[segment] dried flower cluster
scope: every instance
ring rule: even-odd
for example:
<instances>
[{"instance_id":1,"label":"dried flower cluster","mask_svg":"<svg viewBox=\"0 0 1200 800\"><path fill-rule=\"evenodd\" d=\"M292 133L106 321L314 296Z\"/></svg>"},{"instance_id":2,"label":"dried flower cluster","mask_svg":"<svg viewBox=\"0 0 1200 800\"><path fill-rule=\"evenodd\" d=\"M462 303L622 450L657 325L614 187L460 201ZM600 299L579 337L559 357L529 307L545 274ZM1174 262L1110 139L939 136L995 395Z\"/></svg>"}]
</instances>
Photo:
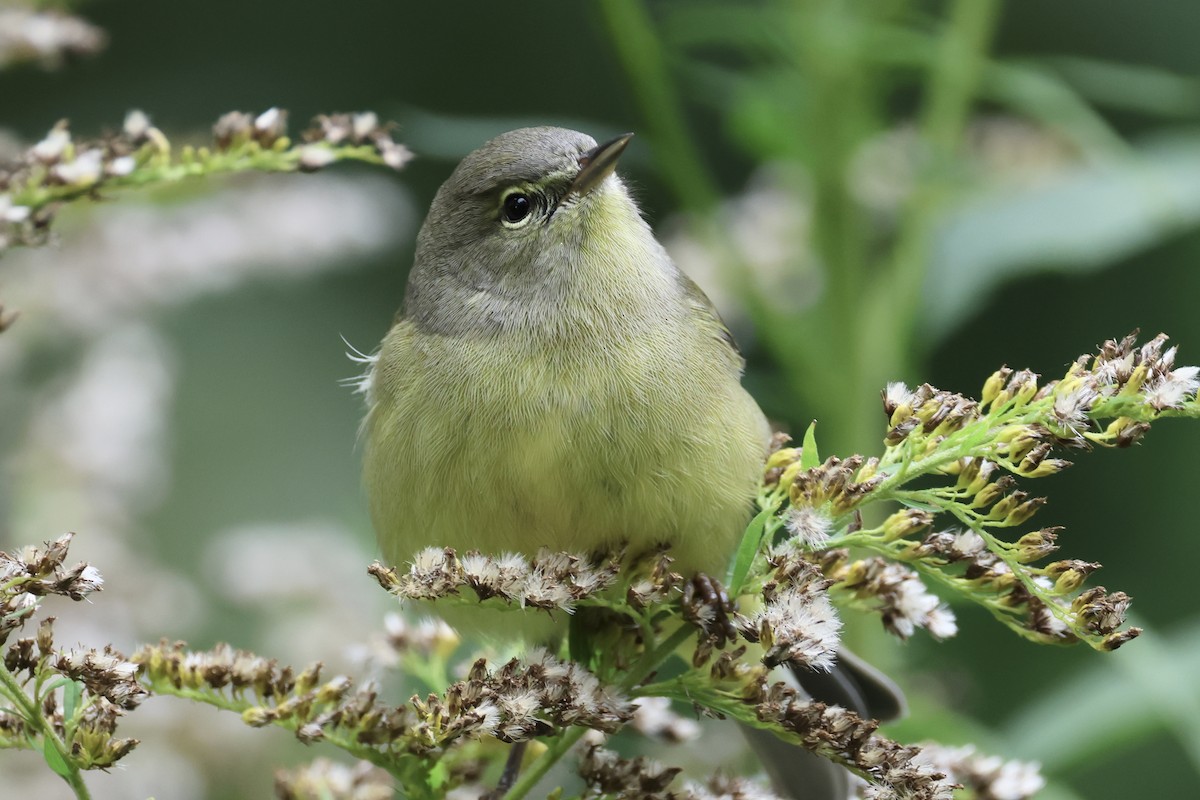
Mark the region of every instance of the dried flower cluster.
<instances>
[{"instance_id":1,"label":"dried flower cluster","mask_svg":"<svg viewBox=\"0 0 1200 800\"><path fill-rule=\"evenodd\" d=\"M799 469L799 460L780 473L780 481L788 487L788 493L793 509L827 509L834 515L841 515L853 509L866 500L882 481L884 476L876 474L879 461L875 458L867 459L856 455L843 460L833 456L820 466L805 470ZM779 468L779 462L787 455L781 456L777 451L767 469L774 471ZM793 525L797 524L793 514Z\"/></svg>"},{"instance_id":2,"label":"dried flower cluster","mask_svg":"<svg viewBox=\"0 0 1200 800\"><path fill-rule=\"evenodd\" d=\"M256 726L275 724L292 730L305 743L329 738L359 755L419 755L433 752L465 737L491 736L506 741L519 741L575 725L610 732L633 715L630 704L576 664L560 661L541 651L524 662L514 659L491 672L485 659L476 660L466 679L452 684L442 695L414 696L408 706L390 707L380 705L374 685L356 687L344 675L322 682L320 663L298 673L269 660L223 645L206 652L186 651L181 643L164 643L143 648L133 659L143 667L145 679L157 693L186 695L240 713L247 723Z\"/></svg>"},{"instance_id":3,"label":"dried flower cluster","mask_svg":"<svg viewBox=\"0 0 1200 800\"><path fill-rule=\"evenodd\" d=\"M532 652L525 662L514 658L493 672L488 673L486 660L480 659L473 665L467 679L452 686L443 701L431 696L428 703L414 702L429 722L446 727L452 726L454 716L466 712L476 732L512 742L524 740L570 726L579 726L611 733L632 717L632 705L612 689L604 686L592 674L573 662L562 662L541 650Z\"/></svg>"},{"instance_id":4,"label":"dried flower cluster","mask_svg":"<svg viewBox=\"0 0 1200 800\"><path fill-rule=\"evenodd\" d=\"M24 748L43 753L50 767L74 785L81 770L109 768L139 744L136 739L116 737L116 728L123 711L136 708L148 693L136 681L136 667L115 649L60 652L54 649L54 617L43 617L34 636L19 638L9 643L9 636L33 617L45 596L60 595L79 602L103 586L99 571L84 563L64 566L73 534L66 534L41 548L30 547L15 553L0 552L0 645L7 644L0 667L0 748Z\"/></svg>"},{"instance_id":5,"label":"dried flower cluster","mask_svg":"<svg viewBox=\"0 0 1200 800\"><path fill-rule=\"evenodd\" d=\"M197 147L186 145L176 151L165 135L140 111L129 112L119 133L95 141L75 142L65 121L60 122L14 164L0 164L0 254L9 245L33 245L44 241L54 216L64 203L98 195L101 190L157 185L204 175L245 171L313 171L339 160L359 160L400 169L411 159L411 152L391 138L390 126L381 124L371 111L352 115L320 116L304 135L304 144L293 144L286 135L287 113L274 107L256 116L239 111L223 115L213 127L213 145Z\"/></svg>"},{"instance_id":6,"label":"dried flower cluster","mask_svg":"<svg viewBox=\"0 0 1200 800\"><path fill-rule=\"evenodd\" d=\"M830 583L816 566L796 554L771 556L769 579L762 589L763 603L761 609L748 620L743 619L740 627L743 637L762 646L766 650L762 660L770 667L790 661L816 670L827 670L835 665L841 622L827 592Z\"/></svg>"},{"instance_id":7,"label":"dried flower cluster","mask_svg":"<svg viewBox=\"0 0 1200 800\"><path fill-rule=\"evenodd\" d=\"M834 592L845 592L867 607L879 611L886 630L902 639L907 639L919 628L925 628L937 639L950 638L958 632L954 613L932 594L914 571L905 566L880 557L871 557L852 561L844 548L824 552L823 569L832 581Z\"/></svg>"},{"instance_id":8,"label":"dried flower cluster","mask_svg":"<svg viewBox=\"0 0 1200 800\"><path fill-rule=\"evenodd\" d=\"M579 773L591 791L587 797L610 800L780 800L777 795L752 781L718 775L703 783L687 781L682 789L669 789L681 770L663 765L646 757L626 759L596 743L584 750L578 766Z\"/></svg>"},{"instance_id":9,"label":"dried flower cluster","mask_svg":"<svg viewBox=\"0 0 1200 800\"><path fill-rule=\"evenodd\" d=\"M805 699L789 686L780 682L768 685L764 679L755 686L756 691L748 692L744 700L755 707L757 717L797 736L807 749L845 765L870 781L873 800L949 800L952 796L953 784L945 775L920 760L921 748L901 744L876 733L877 722L864 719L843 708Z\"/></svg>"},{"instance_id":10,"label":"dried flower cluster","mask_svg":"<svg viewBox=\"0 0 1200 800\"><path fill-rule=\"evenodd\" d=\"M667 697L649 696L635 699L631 727L643 735L672 743L681 743L694 740L700 735L700 727L694 719L682 716L672 711L670 701Z\"/></svg>"},{"instance_id":11,"label":"dried flower cluster","mask_svg":"<svg viewBox=\"0 0 1200 800\"><path fill-rule=\"evenodd\" d=\"M460 595L461 590L469 588L480 601L498 597L506 605L544 609L570 610L581 600L612 586L617 580L620 562L615 559L596 561L580 554L556 553L543 549L532 558L514 552L491 557L472 550L460 558L452 548L428 548L416 554L407 571L400 573L377 562L369 570L383 587L403 599L420 600L436 600Z\"/></svg>"},{"instance_id":12,"label":"dried flower cluster","mask_svg":"<svg viewBox=\"0 0 1200 800\"><path fill-rule=\"evenodd\" d=\"M1085 641L1112 650L1138 633L1122 628L1129 598L1082 585L1098 565L1072 558L1043 563L1057 548L1057 527L1020 531L1045 502L1019 489L1015 481L1052 474L1067 466L1055 449L1131 444L1159 415L1200 415L1195 397L1200 369L1174 366L1175 352L1161 336L1138 348L1132 338L1106 343L1097 356L1076 361L1063 379L1041 385L1031 373L1000 370L987 381L981 403L930 388L890 387L883 401L890 422L881 457L817 460L815 439L771 455L756 515L730 569L727 587L706 576L681 576L665 549L631 557L551 553L490 555L434 548L419 552L405 570L370 567L379 584L402 598L488 604L496 608L581 611L569 644L576 663L539 649L494 667L480 658L449 682L458 639L445 625L390 618L385 640L395 665L437 690L398 706L382 704L372 683L357 686L346 676L323 680L319 663L301 672L224 645L204 653L161 642L127 659L117 651L55 652L50 619L35 634L9 644L0 673L10 708L0 714L0 740L27 748L50 742L54 768L71 782L81 769L110 765L137 743L115 737L116 719L155 690L238 712L250 726L281 725L306 743L326 742L389 772L403 792L426 798L477 791L486 765L483 742L549 739L534 775L541 775L587 730L611 734L624 725L672 743L694 738L697 724L671 712L670 701L770 729L867 780L857 794L871 800L945 800L960 788L980 800L1024 800L1042 786L1035 766L977 755L974 750L905 745L878 734L878 722L809 698L770 677L771 667L787 663L821 671L835 664L841 623L834 604L878 612L887 630L904 639L923 628L939 639L956 633L956 620L929 585L983 604L1010 627L1039 642ZM580 769L591 797L685 800L773 798L754 784L722 778L676 788L679 769L642 758L623 759L593 743L584 752ZM99 574L86 565L64 567L69 535L46 547L0 557L1 641L30 618L41 597L56 593L79 600L102 586ZM279 797L385 798L393 791L376 771L319 763L277 777ZM277 119L227 121L222 134L267 145L282 123ZM884 500L901 506L877 524L864 523L865 506ZM355 137L353 118L323 122L334 136ZM661 668L694 641L691 666ZM66 681L38 695L47 673Z\"/></svg>"},{"instance_id":13,"label":"dried flower cluster","mask_svg":"<svg viewBox=\"0 0 1200 800\"><path fill-rule=\"evenodd\" d=\"M1046 785L1035 762L1007 761L998 757L979 754L974 746L949 747L932 743L924 743L918 760L947 775L964 789L969 796L981 800L1025 800L1033 796Z\"/></svg>"},{"instance_id":14,"label":"dried flower cluster","mask_svg":"<svg viewBox=\"0 0 1200 800\"><path fill-rule=\"evenodd\" d=\"M30 704L16 703L15 708L27 707L25 717L18 712L0 712L0 740L11 739L12 745L34 749L62 746L75 769L108 769L137 746L138 739L116 737L116 728L123 711L135 709L148 694L136 681L136 667L110 646L97 650L56 654L53 649L53 616L42 620L36 638L17 639L4 653L5 691L0 690L0 696L11 694L14 680L29 693ZM56 673L79 683L64 688L63 695L40 687L44 678ZM43 742L48 730L54 738L48 746ZM39 718L30 718L29 710L38 709Z\"/></svg>"},{"instance_id":15,"label":"dried flower cluster","mask_svg":"<svg viewBox=\"0 0 1200 800\"><path fill-rule=\"evenodd\" d=\"M361 112L352 114L319 115L315 118L314 123L303 135L304 140L314 146L305 149L301 155L302 166L307 169L321 168L334 160L327 155L331 153L330 146L335 147L346 145L368 145L374 148L384 165L396 170L402 169L414 156L405 146L394 141L390 132L396 127L391 123L381 124L375 112Z\"/></svg>"},{"instance_id":16,"label":"dried flower cluster","mask_svg":"<svg viewBox=\"0 0 1200 800\"><path fill-rule=\"evenodd\" d=\"M627 760L614 752L599 746L590 746L584 753L578 766L579 774L598 796L632 800L636 798L647 800L673 800L676 796L666 790L681 770L675 767L668 767L643 756Z\"/></svg>"},{"instance_id":17,"label":"dried flower cluster","mask_svg":"<svg viewBox=\"0 0 1200 800\"><path fill-rule=\"evenodd\" d=\"M1072 559L1035 565L1056 550L1058 528L1048 527L1001 539L999 530L1024 526L1046 502L1016 487L1016 479L1050 476L1070 465L1054 451L1094 445L1127 446L1137 441L1157 416L1199 416L1200 367L1175 367L1176 351L1161 334L1139 347L1134 335L1105 343L1095 355L1077 358L1063 378L1040 384L1033 373L1002 368L987 379L979 402L925 385L911 391L902 384L890 384L882 398L888 425L883 456L808 463L802 448L779 448L767 464L763 507L779 509L762 537L779 551L807 554L832 582L833 598L879 612L887 630L904 639L921 627L940 639L956 634L955 617L926 586L927 581L984 605L1003 622L1027 638L1055 644L1082 640L1099 649L1112 650L1139 634L1124 627L1129 596L1081 586L1098 564ZM899 502L904 506L876 527L863 528L861 511L868 503ZM852 561L844 546L871 549L875 555ZM940 483L932 488L908 488L918 478ZM950 516L951 527L932 530L940 515Z\"/></svg>"},{"instance_id":18,"label":"dried flower cluster","mask_svg":"<svg viewBox=\"0 0 1200 800\"><path fill-rule=\"evenodd\" d=\"M680 596L685 583L684 577L671 568L673 561L668 548L662 547L622 564L622 577L625 582L625 599L632 608L640 611L669 602Z\"/></svg>"},{"instance_id":19,"label":"dried flower cluster","mask_svg":"<svg viewBox=\"0 0 1200 800\"><path fill-rule=\"evenodd\" d=\"M103 650L71 651L58 654L53 663L55 670L72 679L81 682L88 691L125 710L133 710L144 700L148 693L137 681L138 666L110 645L106 645Z\"/></svg>"},{"instance_id":20,"label":"dried flower cluster","mask_svg":"<svg viewBox=\"0 0 1200 800\"><path fill-rule=\"evenodd\" d=\"M98 570L83 562L70 567L64 565L74 533L67 533L41 548L31 547L12 553L0 552L0 644L4 643L11 632L20 627L36 612L41 598L50 595L61 595L77 601L102 588L103 580Z\"/></svg>"},{"instance_id":21,"label":"dried flower cluster","mask_svg":"<svg viewBox=\"0 0 1200 800\"><path fill-rule=\"evenodd\" d=\"M398 613L389 613L384 620L385 643L397 654L415 653L421 655L451 651L459 644L459 637L444 621L433 619L425 619L415 623Z\"/></svg>"},{"instance_id":22,"label":"dried flower cluster","mask_svg":"<svg viewBox=\"0 0 1200 800\"><path fill-rule=\"evenodd\" d=\"M0 70L14 63L34 61L46 68L57 68L68 56L91 55L104 48L108 38L102 30L80 18L54 9L42 9L9 5L0 9Z\"/></svg>"},{"instance_id":23,"label":"dried flower cluster","mask_svg":"<svg viewBox=\"0 0 1200 800\"><path fill-rule=\"evenodd\" d=\"M395 795L390 774L363 761L351 766L320 758L309 763L289 770L277 770L275 774L275 795L278 800L391 800Z\"/></svg>"}]
</instances>

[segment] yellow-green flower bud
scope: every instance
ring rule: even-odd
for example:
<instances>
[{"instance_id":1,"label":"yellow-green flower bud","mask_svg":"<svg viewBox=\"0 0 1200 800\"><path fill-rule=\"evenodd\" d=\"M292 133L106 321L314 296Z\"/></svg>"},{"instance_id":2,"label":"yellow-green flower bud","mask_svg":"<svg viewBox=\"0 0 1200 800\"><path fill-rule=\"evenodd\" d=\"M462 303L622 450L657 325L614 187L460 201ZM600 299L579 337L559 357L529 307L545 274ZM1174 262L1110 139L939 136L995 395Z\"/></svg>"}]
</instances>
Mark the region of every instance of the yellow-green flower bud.
<instances>
[{"instance_id":1,"label":"yellow-green flower bud","mask_svg":"<svg viewBox=\"0 0 1200 800\"><path fill-rule=\"evenodd\" d=\"M780 477L780 486L785 486L789 487L789 492L795 489L795 481L798 475L803 471L800 460L796 460L787 466ZM798 499L793 493L792 497L793 503Z\"/></svg>"},{"instance_id":2,"label":"yellow-green flower bud","mask_svg":"<svg viewBox=\"0 0 1200 800\"><path fill-rule=\"evenodd\" d=\"M1050 527L1024 534L1015 544L1016 558L1022 563L1031 563L1051 554L1057 550L1056 540L1057 533L1062 527Z\"/></svg>"},{"instance_id":3,"label":"yellow-green flower bud","mask_svg":"<svg viewBox=\"0 0 1200 800\"><path fill-rule=\"evenodd\" d=\"M858 483L862 483L874 477L877 473L879 462L878 457L869 457L855 476L854 480Z\"/></svg>"},{"instance_id":4,"label":"yellow-green flower bud","mask_svg":"<svg viewBox=\"0 0 1200 800\"><path fill-rule=\"evenodd\" d=\"M324 684L316 691L316 698L318 702L330 704L337 703L345 696L352 686L351 680L346 676L337 676Z\"/></svg>"},{"instance_id":5,"label":"yellow-green flower bud","mask_svg":"<svg viewBox=\"0 0 1200 800\"><path fill-rule=\"evenodd\" d=\"M881 526L884 540L889 542L915 534L927 528L931 525L933 517L931 513L922 509L910 508L905 508L890 515Z\"/></svg>"},{"instance_id":6,"label":"yellow-green flower bud","mask_svg":"<svg viewBox=\"0 0 1200 800\"><path fill-rule=\"evenodd\" d=\"M1032 434L1027 429L1025 433L1011 440L1007 448L1007 455L1012 462L1019 462L1028 456L1035 453L1040 445L1040 437ZM1043 459L1050 449L1047 444L1039 457ZM1017 472L1021 471L1022 466L1018 465ZM1039 458L1036 454L1034 458Z\"/></svg>"},{"instance_id":7,"label":"yellow-green flower bud","mask_svg":"<svg viewBox=\"0 0 1200 800\"><path fill-rule=\"evenodd\" d=\"M939 467L937 471L942 474L959 476L959 483L961 484L963 480L962 475L970 469L970 458L960 458Z\"/></svg>"},{"instance_id":8,"label":"yellow-green flower bud","mask_svg":"<svg viewBox=\"0 0 1200 800\"><path fill-rule=\"evenodd\" d=\"M1118 395L1125 396L1130 396L1138 394L1146 382L1149 372L1149 367L1145 362L1135 367L1128 380L1122 388Z\"/></svg>"},{"instance_id":9,"label":"yellow-green flower bud","mask_svg":"<svg viewBox=\"0 0 1200 800\"><path fill-rule=\"evenodd\" d=\"M981 406L986 407L997 399L1012 373L1011 369L1007 367L1003 367L992 374L984 383L981 393Z\"/></svg>"},{"instance_id":10,"label":"yellow-green flower bud","mask_svg":"<svg viewBox=\"0 0 1200 800\"><path fill-rule=\"evenodd\" d=\"M1021 503L1008 514L1005 518L1004 524L1008 526L1014 526L1021 525L1033 516L1041 506L1047 502L1047 498L1043 497L1033 497Z\"/></svg>"},{"instance_id":11,"label":"yellow-green flower bud","mask_svg":"<svg viewBox=\"0 0 1200 800\"><path fill-rule=\"evenodd\" d=\"M1138 442L1150 427L1149 423L1143 422L1127 417L1119 417L1109 424L1104 434L1105 438L1112 440L1112 444L1118 447L1127 447Z\"/></svg>"},{"instance_id":12,"label":"yellow-green flower bud","mask_svg":"<svg viewBox=\"0 0 1200 800\"><path fill-rule=\"evenodd\" d=\"M319 683L322 666L321 662L317 662L308 667L297 676L294 691L296 695L304 694L312 690Z\"/></svg>"},{"instance_id":13,"label":"yellow-green flower bud","mask_svg":"<svg viewBox=\"0 0 1200 800\"><path fill-rule=\"evenodd\" d=\"M1023 477L1038 478L1056 474L1071 466L1073 462L1063 459L1044 459L1034 469L1022 472Z\"/></svg>"},{"instance_id":14,"label":"yellow-green flower bud","mask_svg":"<svg viewBox=\"0 0 1200 800\"><path fill-rule=\"evenodd\" d=\"M1024 596L1019 594L1015 595L1007 591L1017 584L1016 576L1011 572L991 572L982 582L998 595L996 602L1003 606L1014 607L1025 602Z\"/></svg>"},{"instance_id":15,"label":"yellow-green flower bud","mask_svg":"<svg viewBox=\"0 0 1200 800\"><path fill-rule=\"evenodd\" d=\"M54 617L48 617L43 619L38 628L36 636L36 642L39 652L43 656L47 656L52 654L54 650L53 643L53 629Z\"/></svg>"},{"instance_id":16,"label":"yellow-green flower bud","mask_svg":"<svg viewBox=\"0 0 1200 800\"><path fill-rule=\"evenodd\" d=\"M902 403L895 408L889 418L889 423L893 426L897 425L913 416L913 410L911 406L906 403Z\"/></svg>"},{"instance_id":17,"label":"yellow-green flower bud","mask_svg":"<svg viewBox=\"0 0 1200 800\"><path fill-rule=\"evenodd\" d=\"M1001 499L1003 494L1010 488L1013 482L1009 476L1002 476L999 480L985 485L975 494L974 500L970 503L969 507L974 509L979 508L986 508Z\"/></svg>"},{"instance_id":18,"label":"yellow-green flower bud","mask_svg":"<svg viewBox=\"0 0 1200 800\"><path fill-rule=\"evenodd\" d=\"M254 706L244 710L241 715L244 723L252 727L262 727L269 724L273 721L275 714L269 709L258 706Z\"/></svg>"},{"instance_id":19,"label":"yellow-green flower bud","mask_svg":"<svg viewBox=\"0 0 1200 800\"><path fill-rule=\"evenodd\" d=\"M997 467L995 462L986 459L972 458L969 466L959 478L959 485L964 487L967 493L972 496L976 495L988 485Z\"/></svg>"},{"instance_id":20,"label":"yellow-green flower bud","mask_svg":"<svg viewBox=\"0 0 1200 800\"><path fill-rule=\"evenodd\" d=\"M1017 491L1004 496L997 500L988 515L989 519L998 521L1006 519L1011 512L1027 499L1028 495L1022 491Z\"/></svg>"},{"instance_id":21,"label":"yellow-green flower bud","mask_svg":"<svg viewBox=\"0 0 1200 800\"><path fill-rule=\"evenodd\" d=\"M1132 627L1131 628L1113 633L1107 636L1103 641L1103 648L1107 651L1112 651L1117 649L1126 643L1138 637L1142 632L1142 628Z\"/></svg>"},{"instance_id":22,"label":"yellow-green flower bud","mask_svg":"<svg viewBox=\"0 0 1200 800\"><path fill-rule=\"evenodd\" d=\"M766 470L785 468L793 463L798 461L800 457L800 448L787 447L777 450L768 457L766 464Z\"/></svg>"},{"instance_id":23,"label":"yellow-green flower bud","mask_svg":"<svg viewBox=\"0 0 1200 800\"><path fill-rule=\"evenodd\" d=\"M1060 574L1055 582L1053 591L1057 594L1062 595L1070 594L1079 589L1088 576L1084 572L1076 569L1067 569Z\"/></svg>"},{"instance_id":24,"label":"yellow-green flower bud","mask_svg":"<svg viewBox=\"0 0 1200 800\"><path fill-rule=\"evenodd\" d=\"M1032 372L1024 371L1021 381L1016 390L1015 399L1016 405L1021 406L1025 405L1034 398L1037 393L1039 388L1037 383L1036 376Z\"/></svg>"}]
</instances>

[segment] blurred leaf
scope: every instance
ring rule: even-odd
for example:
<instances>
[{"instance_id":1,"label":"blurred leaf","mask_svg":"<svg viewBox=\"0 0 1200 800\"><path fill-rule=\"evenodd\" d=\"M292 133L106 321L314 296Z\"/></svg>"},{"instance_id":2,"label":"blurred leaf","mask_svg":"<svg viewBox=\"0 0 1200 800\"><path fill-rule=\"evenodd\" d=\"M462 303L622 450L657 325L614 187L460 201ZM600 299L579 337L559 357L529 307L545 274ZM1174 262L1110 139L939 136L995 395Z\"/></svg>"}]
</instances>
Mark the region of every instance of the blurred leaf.
<instances>
[{"instance_id":1,"label":"blurred leaf","mask_svg":"<svg viewBox=\"0 0 1200 800\"><path fill-rule=\"evenodd\" d=\"M1189 757L1194 771L1200 775L1200 687L1193 677L1200 671L1200 619L1168 638L1148 630L1136 643L1099 662L1084 673L1073 677L1068 685L1053 687L1046 695L1036 698L1005 726L1005 733L1019 757L1039 760L1052 770L1090 762L1124 745L1142 739L1164 728L1173 734Z\"/></svg>"},{"instance_id":2,"label":"blurred leaf","mask_svg":"<svg viewBox=\"0 0 1200 800\"><path fill-rule=\"evenodd\" d=\"M1180 117L1193 119L1200 115L1200 79L1192 76L1182 76L1161 68L1076 57L1062 57L1049 60L1048 64L1054 69L1085 98L1104 106L1168 117Z\"/></svg>"},{"instance_id":3,"label":"blurred leaf","mask_svg":"<svg viewBox=\"0 0 1200 800\"><path fill-rule=\"evenodd\" d=\"M1021 115L1058 131L1086 153L1126 153L1130 148L1102 116L1091 106L1083 93L1044 62L988 61L982 68L980 94ZM930 68L933 62L937 39L925 32L899 26L877 25L870 32L868 56L880 66L879 77L894 79L903 70L911 71L915 78ZM1059 65L1061 61L1053 60L1049 65Z\"/></svg>"},{"instance_id":4,"label":"blurred leaf","mask_svg":"<svg viewBox=\"0 0 1200 800\"><path fill-rule=\"evenodd\" d=\"M985 97L997 101L1010 109L1060 133L1087 154L1127 154L1130 148L1095 109L1070 85L1057 75L1040 65L1014 62L1002 63L992 62L984 68L981 90Z\"/></svg>"},{"instance_id":5,"label":"blurred leaf","mask_svg":"<svg viewBox=\"0 0 1200 800\"><path fill-rule=\"evenodd\" d=\"M1095 271L1200 223L1200 135L1164 140L1142 149L1135 157L1092 166L1082 166L1038 187L996 189L969 199L947 215L935 236L925 283L922 333L928 343L938 342L983 305L991 291L1005 281L1040 272L1081 273Z\"/></svg>"},{"instance_id":6,"label":"blurred leaf","mask_svg":"<svg viewBox=\"0 0 1200 800\"><path fill-rule=\"evenodd\" d=\"M811 127L814 116L814 100L809 82L792 68L770 68L754 73L752 79L732 81L729 85L729 99L721 110L731 137L748 153L761 162L782 159L808 162L811 158ZM718 70L708 70L707 76L711 82Z\"/></svg>"},{"instance_id":7,"label":"blurred leaf","mask_svg":"<svg viewBox=\"0 0 1200 800\"><path fill-rule=\"evenodd\" d=\"M781 55L790 55L790 40L786 33L791 14L782 13L779 6L757 7L737 6L726 3L693 3L674 5L664 15L661 27L666 43L672 47L685 48L725 49L742 56L758 53Z\"/></svg>"},{"instance_id":8,"label":"blurred leaf","mask_svg":"<svg viewBox=\"0 0 1200 800\"><path fill-rule=\"evenodd\" d=\"M1019 758L1015 745L1007 742L993 727L986 725L945 703L945 698L931 696L919 690L908 694L910 707L908 716L884 726L886 734L901 741L914 743L933 742L951 746L969 744L976 746L979 752L1008 760ZM1081 796L1047 772L1042 772L1048 783L1036 796L1036 800L1082 800Z\"/></svg>"}]
</instances>

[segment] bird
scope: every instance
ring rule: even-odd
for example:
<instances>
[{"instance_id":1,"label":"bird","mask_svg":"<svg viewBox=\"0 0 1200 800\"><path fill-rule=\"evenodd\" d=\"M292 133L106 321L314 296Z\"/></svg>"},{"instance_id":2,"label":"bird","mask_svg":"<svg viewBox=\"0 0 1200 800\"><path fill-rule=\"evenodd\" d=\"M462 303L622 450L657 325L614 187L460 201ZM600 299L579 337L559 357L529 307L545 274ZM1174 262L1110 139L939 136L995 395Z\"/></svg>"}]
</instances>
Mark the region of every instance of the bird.
<instances>
[{"instance_id":1,"label":"bird","mask_svg":"<svg viewBox=\"0 0 1200 800\"><path fill-rule=\"evenodd\" d=\"M398 565L428 546L488 552L594 551L626 544L669 544L674 569L682 573L722 573L749 519L772 433L764 413L740 382L745 363L726 324L703 291L677 267L645 219L631 191L615 169L633 134L600 143L587 134L555 127L529 127L502 133L465 157L437 192L420 231L400 313L383 340L365 380L368 410L364 422L364 483L382 557ZM559 623L546 615L524 614L517 623L501 610L457 607L441 615L464 632L502 631L534 642L552 639ZM864 685L873 686L870 672L831 682L867 712Z\"/></svg>"}]
</instances>

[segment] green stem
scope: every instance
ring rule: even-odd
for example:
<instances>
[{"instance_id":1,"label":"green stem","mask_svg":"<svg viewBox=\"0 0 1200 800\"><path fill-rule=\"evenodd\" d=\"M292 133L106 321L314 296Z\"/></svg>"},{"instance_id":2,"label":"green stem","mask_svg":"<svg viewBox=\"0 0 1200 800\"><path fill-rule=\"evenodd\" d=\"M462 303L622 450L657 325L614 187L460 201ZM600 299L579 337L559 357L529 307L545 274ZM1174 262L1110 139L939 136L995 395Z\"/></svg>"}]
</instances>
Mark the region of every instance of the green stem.
<instances>
[{"instance_id":1,"label":"green stem","mask_svg":"<svg viewBox=\"0 0 1200 800\"><path fill-rule=\"evenodd\" d=\"M13 204L27 207L35 211L53 203L66 203L95 196L98 192L115 189L138 188L180 182L191 178L252 170L272 172L294 172L300 168L300 151L296 148L286 149L291 140L282 139L274 148L264 148L252 143L230 151L202 152L184 148L175 162L168 153L160 153L125 176L110 176L86 185L47 185L39 180L15 187L10 196ZM364 145L329 148L336 160L357 160L377 164L382 162L372 147Z\"/></svg>"},{"instance_id":2,"label":"green stem","mask_svg":"<svg viewBox=\"0 0 1200 800\"><path fill-rule=\"evenodd\" d=\"M583 735L589 729L582 727L572 727L550 742L546 750L529 768L525 770L521 777L505 796L503 800L519 800L525 797L558 761Z\"/></svg>"},{"instance_id":3,"label":"green stem","mask_svg":"<svg viewBox=\"0 0 1200 800\"><path fill-rule=\"evenodd\" d=\"M21 684L16 677L0 662L0 688L18 708L25 721L43 737L43 741L50 744L57 752L67 771L62 777L70 786L78 800L90 800L91 796L78 767L71 758L70 750L54 731L52 726L41 714L39 701L27 696Z\"/></svg>"},{"instance_id":4,"label":"green stem","mask_svg":"<svg viewBox=\"0 0 1200 800\"><path fill-rule=\"evenodd\" d=\"M519 800L525 797L549 771L570 749L588 729L583 727L571 727L548 743L547 749L521 777L505 796L503 800ZM619 686L624 691L630 691L655 671L663 661L677 650L694 632L693 626L684 624L644 655Z\"/></svg>"},{"instance_id":5,"label":"green stem","mask_svg":"<svg viewBox=\"0 0 1200 800\"><path fill-rule=\"evenodd\" d=\"M655 146L656 166L680 207L695 213L691 221L695 232L719 267L719 277L725 289L741 301L774 358L779 361L793 391L817 404L823 395L812 395L810 385L827 386L841 373L827 368L825 359L814 358L807 344L828 326L805 317L794 319L777 311L763 294L749 265L740 257L720 222L704 215L719 203L721 192L698 149L668 68L668 56L649 13L640 0L601 0L599 8L617 56L628 77L628 83ZM838 391L838 396L853 396Z\"/></svg>"},{"instance_id":6,"label":"green stem","mask_svg":"<svg viewBox=\"0 0 1200 800\"><path fill-rule=\"evenodd\" d=\"M689 623L680 626L673 634L659 644L639 661L638 667L630 671L625 680L619 684L620 688L627 691L634 688L657 670L661 663L673 653L694 634L694 629Z\"/></svg>"},{"instance_id":7,"label":"green stem","mask_svg":"<svg viewBox=\"0 0 1200 800\"><path fill-rule=\"evenodd\" d=\"M719 204L721 192L697 147L667 66L668 58L650 15L640 0L601 0L599 8L617 56L628 77L628 86L648 127L656 158L656 166L680 208L696 213L693 222L706 246L717 261L725 287L738 296L754 319L765 329L779 327L769 322L773 312L759 292L748 267L733 249L726 231L707 220L703 214Z\"/></svg>"},{"instance_id":8,"label":"green stem","mask_svg":"<svg viewBox=\"0 0 1200 800\"><path fill-rule=\"evenodd\" d=\"M894 252L891 280L883 283L872 299L878 307L869 309L899 322L889 326L896 334L890 354L884 354L885 359L898 354L901 358L895 365L906 364L905 354L912 354L912 341L934 229L953 179L953 165L986 59L986 52L997 15L998 0L957 0L931 66L926 99L919 123L922 140L930 149L930 166L912 200Z\"/></svg>"},{"instance_id":9,"label":"green stem","mask_svg":"<svg viewBox=\"0 0 1200 800\"><path fill-rule=\"evenodd\" d=\"M650 129L658 167L680 206L690 210L701 211L712 207L719 200L719 192L708 172L689 132L682 105L672 83L666 64L667 58L649 13L639 0L603 0L599 4L600 12L642 115Z\"/></svg>"},{"instance_id":10,"label":"green stem","mask_svg":"<svg viewBox=\"0 0 1200 800\"><path fill-rule=\"evenodd\" d=\"M998 5L996 0L955 0L947 29L940 41L930 77L929 97L921 116L921 127L924 138L941 153L950 153L957 148L985 62L985 54L997 15Z\"/></svg>"},{"instance_id":11,"label":"green stem","mask_svg":"<svg viewBox=\"0 0 1200 800\"><path fill-rule=\"evenodd\" d=\"M324 731L324 741L362 760L367 761L391 774L403 786L409 785L408 765L403 758L403 753L384 752L332 731ZM176 696L190 701L203 703L222 710L240 714L257 704L243 700L183 687L176 687L168 681L150 681L145 682L154 694ZM300 727L295 718L274 719L271 724L294 733Z\"/></svg>"}]
</instances>

